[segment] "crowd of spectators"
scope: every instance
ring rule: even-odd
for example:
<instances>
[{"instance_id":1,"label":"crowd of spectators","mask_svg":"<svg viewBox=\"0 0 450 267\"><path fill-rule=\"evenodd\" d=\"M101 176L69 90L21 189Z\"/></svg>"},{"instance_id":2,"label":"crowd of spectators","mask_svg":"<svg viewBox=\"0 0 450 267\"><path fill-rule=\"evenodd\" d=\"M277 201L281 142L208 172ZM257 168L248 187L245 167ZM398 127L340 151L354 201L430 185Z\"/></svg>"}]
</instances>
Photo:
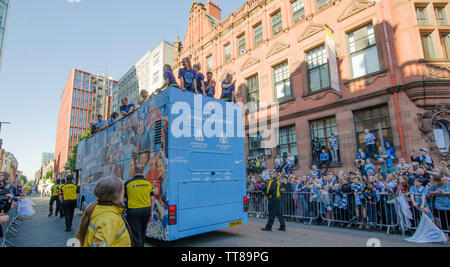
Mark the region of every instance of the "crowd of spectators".
<instances>
[{"instance_id":1,"label":"crowd of spectators","mask_svg":"<svg viewBox=\"0 0 450 267\"><path fill-rule=\"evenodd\" d=\"M357 153L354 172L341 170L334 172L319 168L321 160L319 155L319 164L312 164L309 174L298 176L289 173L286 160L277 155L273 170L256 172L249 172L247 182L247 187L252 205L258 206L256 211L260 213L264 192L260 191L268 181L270 173L276 172L281 185L283 213L287 218L291 218L308 223L320 224L324 223L344 227L354 227L372 229L379 229L383 226L398 225L399 216L395 200L398 196L404 195L414 217L411 227L417 227L422 213L434 218L435 224L448 234L450 215L450 175L448 162L440 162L440 166L436 167L427 149L420 149L420 153L413 153L409 164L403 157L396 161L395 150L387 142L375 155L373 148L367 154L362 148ZM394 167L394 159L397 163Z\"/></svg>"}]
</instances>

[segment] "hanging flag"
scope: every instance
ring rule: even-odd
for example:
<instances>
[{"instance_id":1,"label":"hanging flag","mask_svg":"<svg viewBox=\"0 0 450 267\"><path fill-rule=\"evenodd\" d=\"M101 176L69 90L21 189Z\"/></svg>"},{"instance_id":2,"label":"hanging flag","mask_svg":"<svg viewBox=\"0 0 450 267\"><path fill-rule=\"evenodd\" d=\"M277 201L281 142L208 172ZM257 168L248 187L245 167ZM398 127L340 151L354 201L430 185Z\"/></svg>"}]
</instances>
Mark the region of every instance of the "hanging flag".
<instances>
[{"instance_id":1,"label":"hanging flag","mask_svg":"<svg viewBox=\"0 0 450 267\"><path fill-rule=\"evenodd\" d=\"M412 237L405 239L406 241L418 243L436 243L441 242L446 243L448 240L443 231L437 227L429 217L423 212L421 212L422 216L421 217L420 223L416 231Z\"/></svg>"},{"instance_id":2,"label":"hanging flag","mask_svg":"<svg viewBox=\"0 0 450 267\"><path fill-rule=\"evenodd\" d=\"M337 59L334 36L331 30L327 27L326 29L325 27L326 39L326 44L328 57L330 73L331 88L335 89L336 91L340 91L339 76L338 68Z\"/></svg>"}]
</instances>

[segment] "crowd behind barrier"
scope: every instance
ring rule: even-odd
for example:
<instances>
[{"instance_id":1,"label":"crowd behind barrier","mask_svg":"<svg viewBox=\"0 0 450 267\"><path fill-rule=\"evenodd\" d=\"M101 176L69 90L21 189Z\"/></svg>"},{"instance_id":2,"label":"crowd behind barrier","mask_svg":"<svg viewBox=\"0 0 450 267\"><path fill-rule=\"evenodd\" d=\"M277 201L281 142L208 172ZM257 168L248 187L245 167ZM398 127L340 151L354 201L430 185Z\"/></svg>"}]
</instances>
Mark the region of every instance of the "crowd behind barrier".
<instances>
[{"instance_id":1,"label":"crowd behind barrier","mask_svg":"<svg viewBox=\"0 0 450 267\"><path fill-rule=\"evenodd\" d=\"M410 201L409 197L422 197L422 195L408 194L398 196L391 194L380 194L377 202L363 201L360 206L354 201L348 202L346 206L341 203L334 202L340 196L331 195L331 202L327 204L320 197L310 192L289 192L281 194L283 215L286 219L290 219L310 225L311 224L340 227L357 227L360 229L375 230L380 231L385 229L389 235L391 229L399 228L399 233L410 232L417 229L422 215L421 207L416 206ZM265 218L268 214L268 201L263 191L252 191L248 192L249 212L252 216L259 218ZM437 209L432 205L427 205L425 213L444 233L449 233L449 223L445 217L445 213L441 210ZM408 212L402 211L400 201L403 196L408 206Z\"/></svg>"},{"instance_id":2,"label":"crowd behind barrier","mask_svg":"<svg viewBox=\"0 0 450 267\"><path fill-rule=\"evenodd\" d=\"M424 156L421 162L418 157L411 158L411 164L407 164L403 158L395 168L386 168L385 162L381 159L377 169L369 160L370 168L362 168L359 161L355 166L356 172L346 172L342 170L336 175L332 172L323 171L313 164L310 175L298 177L289 174L275 165L275 169L256 173L250 172L247 179L247 187L249 206L249 215L256 217L266 217L268 213L268 202L264 190L271 176L280 180L281 204L285 219L311 224L339 227L384 231L388 233L413 234L418 227L424 213L448 238L450 215L450 194L449 167L447 162L441 162L441 167L435 167L429 157Z\"/></svg>"}]
</instances>

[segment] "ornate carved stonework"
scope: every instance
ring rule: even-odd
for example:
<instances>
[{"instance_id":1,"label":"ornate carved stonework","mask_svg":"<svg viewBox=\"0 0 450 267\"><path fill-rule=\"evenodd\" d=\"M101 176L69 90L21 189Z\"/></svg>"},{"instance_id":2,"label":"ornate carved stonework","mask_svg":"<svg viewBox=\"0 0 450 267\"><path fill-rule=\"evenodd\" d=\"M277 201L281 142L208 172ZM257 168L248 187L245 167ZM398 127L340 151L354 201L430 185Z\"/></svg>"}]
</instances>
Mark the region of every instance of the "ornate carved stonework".
<instances>
[{"instance_id":1,"label":"ornate carved stonework","mask_svg":"<svg viewBox=\"0 0 450 267\"><path fill-rule=\"evenodd\" d=\"M251 58L247 59L246 61L241 68L241 71L243 71L248 68L254 65L259 63L260 61L259 59Z\"/></svg>"},{"instance_id":2,"label":"ornate carved stonework","mask_svg":"<svg viewBox=\"0 0 450 267\"><path fill-rule=\"evenodd\" d=\"M307 100L311 100L315 101L319 100L323 98L329 93L333 93L332 89L328 89L330 90L325 90L321 92L320 92L305 96L302 98L306 101Z\"/></svg>"},{"instance_id":3,"label":"ornate carved stonework","mask_svg":"<svg viewBox=\"0 0 450 267\"><path fill-rule=\"evenodd\" d=\"M442 106L436 106L433 110L422 113L417 114L417 119L418 127L421 133L423 140L428 144L430 152L441 160L449 160L450 156L447 154L442 154L439 149L436 145L434 134L434 130L439 128L437 122L440 121L446 121L448 124L450 121L450 106L440 105Z\"/></svg>"},{"instance_id":4,"label":"ornate carved stonework","mask_svg":"<svg viewBox=\"0 0 450 267\"><path fill-rule=\"evenodd\" d=\"M298 42L300 42L319 32L323 32L325 30L326 26L327 25L322 24L312 23L310 23L302 34L301 33L299 40L298 38Z\"/></svg>"},{"instance_id":5,"label":"ornate carved stonework","mask_svg":"<svg viewBox=\"0 0 450 267\"><path fill-rule=\"evenodd\" d=\"M278 42L274 44L274 45L270 50L266 57L268 58L290 47L290 44L279 42Z\"/></svg>"},{"instance_id":6,"label":"ornate carved stonework","mask_svg":"<svg viewBox=\"0 0 450 267\"><path fill-rule=\"evenodd\" d=\"M428 65L427 63L426 68L428 76L437 79L450 79L450 70L448 67L440 66Z\"/></svg>"},{"instance_id":7,"label":"ornate carved stonework","mask_svg":"<svg viewBox=\"0 0 450 267\"><path fill-rule=\"evenodd\" d=\"M354 0L350 5L345 8L343 12L338 19L338 22L340 22L345 19L375 4L375 1L359 0Z\"/></svg>"}]
</instances>

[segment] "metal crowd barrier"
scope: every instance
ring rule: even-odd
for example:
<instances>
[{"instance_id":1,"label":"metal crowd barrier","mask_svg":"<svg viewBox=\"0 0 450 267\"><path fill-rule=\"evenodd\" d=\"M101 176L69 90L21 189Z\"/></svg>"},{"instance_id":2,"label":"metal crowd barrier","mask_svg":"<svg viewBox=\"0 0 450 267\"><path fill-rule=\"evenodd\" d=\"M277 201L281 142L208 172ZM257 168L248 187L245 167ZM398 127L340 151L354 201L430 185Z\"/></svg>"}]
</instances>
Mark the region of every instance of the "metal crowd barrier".
<instances>
[{"instance_id":1,"label":"metal crowd barrier","mask_svg":"<svg viewBox=\"0 0 450 267\"><path fill-rule=\"evenodd\" d=\"M352 195L348 199L347 205L339 206L335 206L334 203L324 203L317 195L312 192L289 192L281 194L281 201L282 211L285 218L297 219L302 220L308 224L317 224L324 223L329 227L333 224L359 225L363 226L365 224L369 226L380 227L386 228L389 235L390 229L399 225L399 220L397 214L397 204L395 200L396 195L388 194L381 194L377 202L371 204L366 201L362 201L358 206ZM267 215L267 199L262 192L248 192L249 204L249 213Z\"/></svg>"},{"instance_id":2,"label":"metal crowd barrier","mask_svg":"<svg viewBox=\"0 0 450 267\"><path fill-rule=\"evenodd\" d=\"M385 228L388 235L391 229L404 225L409 229L415 230L419 226L421 213L418 207L414 207L411 200L411 196L418 197L422 197L420 195L404 194L409 205L412 217L409 223L405 223L406 218L401 214L397 196L393 194L383 193L378 195L376 201L370 202L365 198L357 203L353 194L347 196L347 200L346 205L340 205L334 201L334 196L330 194L330 203L325 203L312 192L290 192L281 194L281 204L284 217L294 219L303 220L306 224L317 223L324 223L328 227L338 224L350 226L357 225L362 229L365 225L366 229ZM433 196L426 196L427 203L426 208L436 225L444 232L449 233L450 224L449 223L450 211L436 209ZM258 217L264 217L268 215L268 201L264 193L259 191L248 192L249 208L249 213Z\"/></svg>"},{"instance_id":3,"label":"metal crowd barrier","mask_svg":"<svg viewBox=\"0 0 450 267\"><path fill-rule=\"evenodd\" d=\"M18 216L18 208L16 207L11 209L10 209L8 213L7 214L9 217L9 221L6 223L2 223L2 228L3 236L0 240L0 247L11 246L16 246L12 242L8 240L8 236L9 234L15 237L18 232L14 227L14 225L20 225L21 223L21 216Z\"/></svg>"},{"instance_id":4,"label":"metal crowd barrier","mask_svg":"<svg viewBox=\"0 0 450 267\"><path fill-rule=\"evenodd\" d=\"M268 211L268 203L267 199L261 191L255 191L253 192L248 192L247 194L249 210L249 214L253 215L256 217L264 217L267 215Z\"/></svg>"},{"instance_id":5,"label":"metal crowd barrier","mask_svg":"<svg viewBox=\"0 0 450 267\"><path fill-rule=\"evenodd\" d=\"M303 220L306 223L311 224L313 221L318 219L320 215L320 203L313 198L313 193L308 192L304 193L299 193L294 195L294 193L281 193L281 203L283 215L287 218ZM268 201L264 193L260 191L255 191L253 192L248 192L249 210L249 214L255 215L257 217L266 217L268 214Z\"/></svg>"},{"instance_id":6,"label":"metal crowd barrier","mask_svg":"<svg viewBox=\"0 0 450 267\"><path fill-rule=\"evenodd\" d=\"M389 234L391 229L399 225L398 208L395 195L385 193L380 195L372 201L368 201L368 199L364 198L356 200L358 197L353 194L346 196L347 200L346 205L336 205L336 202L328 203L321 202L321 219L327 222L327 226L329 227L333 224L343 224L348 226L357 225L361 228L365 227L367 230L378 228L386 228L387 234ZM330 194L331 201L333 201L335 196Z\"/></svg>"},{"instance_id":7,"label":"metal crowd barrier","mask_svg":"<svg viewBox=\"0 0 450 267\"><path fill-rule=\"evenodd\" d=\"M320 200L318 196L311 192L282 192L281 195L281 204L282 210L284 217L294 219L298 219L308 224L315 222L317 222L320 217Z\"/></svg>"}]
</instances>

